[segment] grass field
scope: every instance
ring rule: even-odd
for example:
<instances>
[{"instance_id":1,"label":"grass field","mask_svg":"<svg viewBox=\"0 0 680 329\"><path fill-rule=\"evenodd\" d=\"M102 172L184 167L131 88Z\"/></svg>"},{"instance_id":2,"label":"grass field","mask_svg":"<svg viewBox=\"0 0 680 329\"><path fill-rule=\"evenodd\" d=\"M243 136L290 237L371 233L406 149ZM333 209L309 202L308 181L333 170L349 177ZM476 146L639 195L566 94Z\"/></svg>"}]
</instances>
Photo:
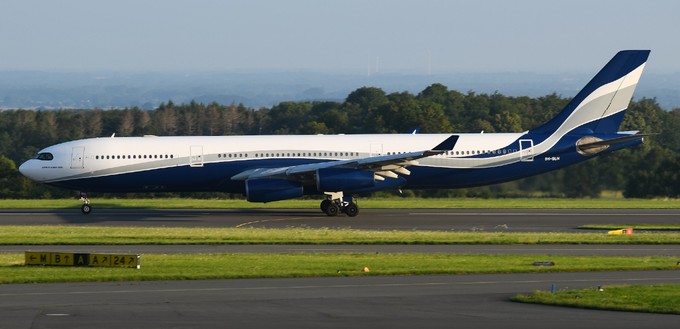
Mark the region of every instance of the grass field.
<instances>
[{"instance_id":1,"label":"grass field","mask_svg":"<svg viewBox=\"0 0 680 329\"><path fill-rule=\"evenodd\" d=\"M316 229L298 228L276 229L248 228L187 228L141 227L51 226L3 226L0 232L0 245L76 245L169 244L676 244L680 243L680 233L642 233L630 235L608 235L604 232L594 233L516 233L494 232L451 232L415 231L378 231L343 229Z\"/></svg>"},{"instance_id":2,"label":"grass field","mask_svg":"<svg viewBox=\"0 0 680 329\"><path fill-rule=\"evenodd\" d=\"M463 208L478 209L482 208L551 209L581 208L596 209L680 209L680 200L676 199L556 199L545 198L531 199L524 198L490 199L457 198L445 199L415 198L396 198L375 198L357 199L361 208L370 209L402 208L421 209L431 208L436 209ZM202 199L173 198L163 199L95 199L91 200L95 209L120 208L186 209L264 209L271 208L294 209L317 209L319 205L319 200L288 200L269 203L250 203L244 200ZM46 209L79 208L82 203L74 199L58 199L56 200L0 200L0 209Z\"/></svg>"},{"instance_id":3,"label":"grass field","mask_svg":"<svg viewBox=\"0 0 680 329\"><path fill-rule=\"evenodd\" d=\"M0 254L0 283L18 283L92 281L182 280L286 277L315 277L369 275L413 275L436 274L505 273L634 270L676 270L677 257L578 257L535 255L475 255L441 254L378 254L374 253L290 254L237 254L146 254L141 256L141 269L117 268L104 268L24 266L24 254ZM553 261L555 266L533 266L534 262ZM361 272L367 266L371 272Z\"/></svg>"},{"instance_id":4,"label":"grass field","mask_svg":"<svg viewBox=\"0 0 680 329\"><path fill-rule=\"evenodd\" d=\"M605 286L600 289L595 288L559 291L554 294L546 291L537 291L532 294L515 296L514 300L522 302L583 308L606 310L645 312L673 314L680 314L680 285L654 285L650 286Z\"/></svg>"}]
</instances>

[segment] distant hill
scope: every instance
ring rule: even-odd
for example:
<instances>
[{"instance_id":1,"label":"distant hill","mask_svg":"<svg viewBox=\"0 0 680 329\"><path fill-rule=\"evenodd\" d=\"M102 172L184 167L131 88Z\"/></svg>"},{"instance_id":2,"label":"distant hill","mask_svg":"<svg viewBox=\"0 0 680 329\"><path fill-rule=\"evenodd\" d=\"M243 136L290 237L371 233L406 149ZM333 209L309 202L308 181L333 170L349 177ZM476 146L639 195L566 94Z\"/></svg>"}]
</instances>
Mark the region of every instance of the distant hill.
<instances>
[{"instance_id":1,"label":"distant hill","mask_svg":"<svg viewBox=\"0 0 680 329\"><path fill-rule=\"evenodd\" d=\"M110 108L137 107L145 109L153 109L163 102L187 103L193 100L204 103L216 102L221 104L240 103L253 108L270 107L283 101L326 100L341 101L352 91L364 86L373 86L381 88L387 92L406 91L416 94L433 83L442 83L450 89L462 92L489 93L498 92L505 95L535 97L555 93L570 98L586 83L592 72L560 74L543 74L524 72L492 73L455 73L432 75L404 74L384 74L362 75L341 73L301 72L266 72L170 73L72 72L0 71L0 109L17 108ZM635 94L636 98L655 98L666 111L680 106L680 73L668 74L655 74L646 72Z\"/></svg>"}]
</instances>

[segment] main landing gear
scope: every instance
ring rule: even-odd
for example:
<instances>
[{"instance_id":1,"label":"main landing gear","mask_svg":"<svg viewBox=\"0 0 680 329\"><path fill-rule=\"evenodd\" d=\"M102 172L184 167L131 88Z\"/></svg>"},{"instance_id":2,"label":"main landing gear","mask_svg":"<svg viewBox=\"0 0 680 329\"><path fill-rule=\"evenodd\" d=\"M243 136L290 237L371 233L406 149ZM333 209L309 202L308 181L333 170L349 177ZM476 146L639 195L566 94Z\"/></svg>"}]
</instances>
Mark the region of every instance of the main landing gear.
<instances>
[{"instance_id":1,"label":"main landing gear","mask_svg":"<svg viewBox=\"0 0 680 329\"><path fill-rule=\"evenodd\" d=\"M327 199L323 200L320 205L320 209L329 216L335 216L340 213L344 213L350 217L354 217L358 215L359 211L358 205L354 202L351 196L345 197L343 199L343 192L336 192L334 193L324 193L327 195Z\"/></svg>"},{"instance_id":2,"label":"main landing gear","mask_svg":"<svg viewBox=\"0 0 680 329\"><path fill-rule=\"evenodd\" d=\"M79 200L83 201L83 205L81 207L81 212L86 215L90 213L92 210L92 208L90 204L90 201L86 193L81 193L80 196Z\"/></svg>"}]
</instances>

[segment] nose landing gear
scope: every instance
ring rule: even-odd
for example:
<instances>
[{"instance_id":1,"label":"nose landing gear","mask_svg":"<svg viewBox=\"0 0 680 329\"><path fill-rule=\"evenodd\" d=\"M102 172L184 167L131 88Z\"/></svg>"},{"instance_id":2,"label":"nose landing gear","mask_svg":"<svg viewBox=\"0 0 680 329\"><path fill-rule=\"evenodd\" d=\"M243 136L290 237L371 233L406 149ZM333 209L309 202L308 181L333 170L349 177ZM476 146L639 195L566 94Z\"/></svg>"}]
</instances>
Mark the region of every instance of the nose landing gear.
<instances>
[{"instance_id":1,"label":"nose landing gear","mask_svg":"<svg viewBox=\"0 0 680 329\"><path fill-rule=\"evenodd\" d=\"M90 204L90 201L86 193L81 193L80 196L79 200L83 201L83 205L81 207L81 212L86 215L90 213L92 210L92 208Z\"/></svg>"}]
</instances>

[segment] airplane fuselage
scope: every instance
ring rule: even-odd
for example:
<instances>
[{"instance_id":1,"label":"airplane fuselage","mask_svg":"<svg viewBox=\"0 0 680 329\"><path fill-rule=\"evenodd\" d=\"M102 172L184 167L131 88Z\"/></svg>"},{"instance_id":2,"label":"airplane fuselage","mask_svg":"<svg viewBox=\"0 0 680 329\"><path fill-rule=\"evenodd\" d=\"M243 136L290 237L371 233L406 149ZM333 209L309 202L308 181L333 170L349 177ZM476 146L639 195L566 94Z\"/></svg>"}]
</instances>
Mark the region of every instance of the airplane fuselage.
<instances>
[{"instance_id":1,"label":"airplane fuselage","mask_svg":"<svg viewBox=\"0 0 680 329\"><path fill-rule=\"evenodd\" d=\"M154 136L97 138L72 141L49 147L41 151L38 157L22 165L21 171L40 182L76 190L97 192L206 191L245 193L244 183L230 178L250 168L275 168L330 161L353 159L412 152L429 148L450 136L449 134L381 134L377 135L333 135L158 137ZM452 150L422 159L409 168L410 174L376 184L375 190L384 189L384 184L407 188L457 188L493 184L557 169L588 158L575 152L575 140L564 139L563 149L551 147L549 152L539 152L541 144L533 145L536 139L525 133L481 134L458 134L458 141ZM305 193L318 193L313 186L307 186ZM41 154L50 154L49 159L39 159Z\"/></svg>"}]
</instances>

